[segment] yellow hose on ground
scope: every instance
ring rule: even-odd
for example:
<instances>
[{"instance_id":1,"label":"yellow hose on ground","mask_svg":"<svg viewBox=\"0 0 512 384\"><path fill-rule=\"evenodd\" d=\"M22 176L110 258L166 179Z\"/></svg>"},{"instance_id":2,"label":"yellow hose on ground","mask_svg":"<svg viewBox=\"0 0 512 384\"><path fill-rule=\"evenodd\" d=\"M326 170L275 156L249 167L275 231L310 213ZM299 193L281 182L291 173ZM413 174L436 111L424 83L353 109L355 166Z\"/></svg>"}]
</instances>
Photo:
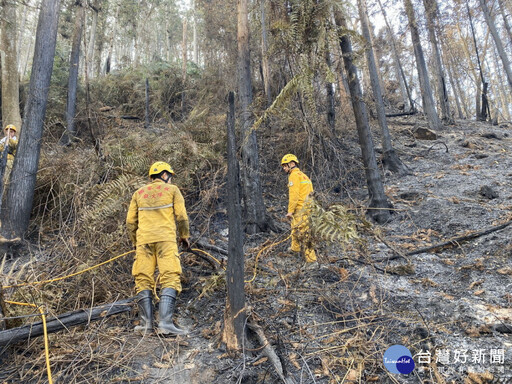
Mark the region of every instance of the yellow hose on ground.
<instances>
[{"instance_id":1,"label":"yellow hose on ground","mask_svg":"<svg viewBox=\"0 0 512 384\"><path fill-rule=\"evenodd\" d=\"M48 380L49 384L53 384L50 364L49 353L49 347L47 330L46 321L46 317L41 307L34 304L9 301L6 300L5 303L16 305L27 306L33 307L38 309L40 313L42 318L43 328L44 339L45 353L45 358L47 369Z\"/></svg>"}]
</instances>

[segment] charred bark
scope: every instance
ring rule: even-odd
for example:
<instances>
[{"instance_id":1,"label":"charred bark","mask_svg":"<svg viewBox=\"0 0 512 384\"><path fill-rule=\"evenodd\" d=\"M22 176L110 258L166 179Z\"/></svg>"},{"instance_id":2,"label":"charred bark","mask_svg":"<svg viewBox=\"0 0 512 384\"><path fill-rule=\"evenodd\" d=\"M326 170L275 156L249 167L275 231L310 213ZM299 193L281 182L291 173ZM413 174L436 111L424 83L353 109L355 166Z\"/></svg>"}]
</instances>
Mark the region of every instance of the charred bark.
<instances>
[{"instance_id":1,"label":"charred bark","mask_svg":"<svg viewBox=\"0 0 512 384\"><path fill-rule=\"evenodd\" d=\"M47 333L52 333L75 326L83 324L87 324L93 321L97 321L109 316L125 312L131 311L132 307L131 303L136 299L133 297L112 303L86 309L82 309L66 313L54 318L46 320ZM5 346L20 342L29 338L37 337L43 335L43 321L3 331L0 331L0 346Z\"/></svg>"},{"instance_id":2,"label":"charred bark","mask_svg":"<svg viewBox=\"0 0 512 384\"><path fill-rule=\"evenodd\" d=\"M66 124L66 130L61 139L61 145L69 145L75 136L76 134L75 120L78 79L80 56L80 47L85 16L85 8L80 0L76 4L75 22L72 41L72 48L70 53L67 98L67 103L65 116Z\"/></svg>"},{"instance_id":3,"label":"charred bark","mask_svg":"<svg viewBox=\"0 0 512 384\"><path fill-rule=\"evenodd\" d=\"M235 134L235 116L234 95L231 91L228 98L229 100L229 108L227 120L227 130L228 174L227 187L229 239L228 244L228 259L226 273L227 293L225 313L224 339L229 350L240 350L244 335L245 314L244 311L245 302L244 281L244 266L243 235L240 198L240 189L239 167Z\"/></svg>"},{"instance_id":4,"label":"charred bark","mask_svg":"<svg viewBox=\"0 0 512 384\"><path fill-rule=\"evenodd\" d=\"M373 92L379 125L381 129L383 153L382 162L385 168L395 173L402 174L408 173L408 169L402 162L394 150L392 144L390 132L387 124L383 98L380 84L380 80L378 75L370 32L369 22L367 14L367 8L365 0L358 0L358 6L363 35L366 41L366 57L369 71L371 86Z\"/></svg>"},{"instance_id":5,"label":"charred bark","mask_svg":"<svg viewBox=\"0 0 512 384\"><path fill-rule=\"evenodd\" d=\"M46 111L47 100L55 52L60 0L44 0L41 9L38 22L32 70L23 124L16 156L14 160L11 181L7 190L6 203L1 212L2 234L6 237L10 238L22 235L28 227L32 206L39 160L44 119Z\"/></svg>"},{"instance_id":6,"label":"charred bark","mask_svg":"<svg viewBox=\"0 0 512 384\"><path fill-rule=\"evenodd\" d=\"M248 9L247 0L238 0L238 33L237 37L238 43L238 79L239 97L241 112L242 138L241 148L243 169L242 167L242 184L244 200L244 215L246 230L247 233L252 234L267 230L268 226L265 213L266 209L264 203L259 171L259 156L255 130L251 129L253 121L251 107L253 97L252 94L252 85L250 63Z\"/></svg>"},{"instance_id":7,"label":"charred bark","mask_svg":"<svg viewBox=\"0 0 512 384\"><path fill-rule=\"evenodd\" d=\"M413 7L411 0L404 0L405 7L408 20L415 57L423 104L423 108L426 115L429 128L435 131L442 129L442 125L436 111L431 88L426 64L420 38Z\"/></svg>"},{"instance_id":8,"label":"charred bark","mask_svg":"<svg viewBox=\"0 0 512 384\"><path fill-rule=\"evenodd\" d=\"M373 142L369 126L367 110L364 103L356 67L353 62L353 54L351 42L349 36L342 32L348 29L343 15L338 10L335 14L335 21L339 31L339 41L341 50L343 54L344 67L347 74L350 93L359 139L362 155L370 201L369 208L369 213L372 218L380 223L386 222L390 218L391 212L388 208L392 207L385 194L382 181L377 164Z\"/></svg>"}]
</instances>

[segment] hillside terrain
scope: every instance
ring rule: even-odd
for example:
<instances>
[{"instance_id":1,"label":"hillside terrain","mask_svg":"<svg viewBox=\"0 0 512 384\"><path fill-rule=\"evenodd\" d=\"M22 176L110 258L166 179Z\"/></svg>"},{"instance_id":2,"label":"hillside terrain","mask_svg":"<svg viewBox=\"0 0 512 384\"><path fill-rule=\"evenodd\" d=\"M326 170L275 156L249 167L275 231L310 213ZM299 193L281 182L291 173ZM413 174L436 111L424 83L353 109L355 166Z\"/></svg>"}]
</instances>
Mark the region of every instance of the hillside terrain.
<instances>
[{"instance_id":1,"label":"hillside terrain","mask_svg":"<svg viewBox=\"0 0 512 384\"><path fill-rule=\"evenodd\" d=\"M322 168L303 162L305 171L312 175L319 203L326 209L340 204L348 208L358 229L357 238L342 242L316 241L320 266L307 268L299 257L289 253L288 225L281 221L287 202L286 179L276 163L284 144L262 151L263 177L268 212L279 231L247 236L245 245L249 336L241 353L230 354L221 340L225 301L225 271L206 261L212 256L225 265L226 255L214 249L227 249L228 227L223 195L224 172L190 131L173 131L174 148L153 142L149 138L136 136L143 128L124 121L111 122L112 129L105 140L104 153L113 160L108 170L89 159L95 154L78 154L72 162L66 149L48 150L44 156L56 158L54 165L70 175L67 183L40 184L36 205L45 219L36 224L49 230L16 248L4 250L3 284L42 280L79 271L130 249L122 224L131 192L142 182L147 161L134 151L147 145L149 153L159 150L158 156L170 156L174 169L183 169L197 160L196 170L175 180L184 189L191 219L193 237L206 259L192 253L182 252L184 290L178 300L177 322L191 331L187 336L164 338L154 334L140 336L132 333L136 310L49 335L50 361L54 382L67 383L399 383L512 383L512 246L510 242L512 215L512 126L461 120L426 140L418 130L424 123L417 117L398 117L389 121L396 152L411 171L406 176L383 172L386 193L395 210L390 221L380 226L363 219L367 194L358 160L359 150L354 137L348 135L342 143L348 163L360 169L330 184L320 177ZM79 309L132 296L131 255L96 270L33 290L5 290L5 298L50 303L49 315L61 313L60 308ZM47 381L43 341L41 337L0 349L0 383L38 383ZM409 374L392 374L383 364L383 354L389 347L399 344L409 348L417 367ZM58 203L48 207L43 197L62 193L62 206L75 206L63 215ZM69 217L78 218L69 232L51 232L52 225L68 223ZM116 157L117 148L131 141L134 152ZM67 189L71 183L93 185L88 190ZM224 145L207 136L202 139L210 148ZM54 168L40 170L43 180L56 172ZM96 179L82 169L99 168ZM99 189L102 181L111 180L108 191ZM128 178L127 163L134 169Z\"/></svg>"}]
</instances>

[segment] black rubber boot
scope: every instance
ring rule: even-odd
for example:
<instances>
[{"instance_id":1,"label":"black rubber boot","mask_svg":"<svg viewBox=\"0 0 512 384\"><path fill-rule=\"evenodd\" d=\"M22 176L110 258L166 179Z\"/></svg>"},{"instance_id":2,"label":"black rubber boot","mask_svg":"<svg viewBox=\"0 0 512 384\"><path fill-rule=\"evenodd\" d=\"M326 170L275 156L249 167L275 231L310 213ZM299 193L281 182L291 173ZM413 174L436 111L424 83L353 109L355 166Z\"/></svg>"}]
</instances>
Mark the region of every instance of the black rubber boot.
<instances>
[{"instance_id":1,"label":"black rubber boot","mask_svg":"<svg viewBox=\"0 0 512 384\"><path fill-rule=\"evenodd\" d=\"M184 335L188 333L186 330L178 328L173 322L172 317L174 312L176 299L177 295L177 291L172 288L163 288L160 295L159 312L159 320L157 332L161 334L167 335L169 334Z\"/></svg>"},{"instance_id":2,"label":"black rubber boot","mask_svg":"<svg viewBox=\"0 0 512 384\"><path fill-rule=\"evenodd\" d=\"M137 300L139 315L139 324L134 329L134 331L144 333L152 331L153 327L153 313L152 290L144 290L139 292L137 296Z\"/></svg>"}]
</instances>

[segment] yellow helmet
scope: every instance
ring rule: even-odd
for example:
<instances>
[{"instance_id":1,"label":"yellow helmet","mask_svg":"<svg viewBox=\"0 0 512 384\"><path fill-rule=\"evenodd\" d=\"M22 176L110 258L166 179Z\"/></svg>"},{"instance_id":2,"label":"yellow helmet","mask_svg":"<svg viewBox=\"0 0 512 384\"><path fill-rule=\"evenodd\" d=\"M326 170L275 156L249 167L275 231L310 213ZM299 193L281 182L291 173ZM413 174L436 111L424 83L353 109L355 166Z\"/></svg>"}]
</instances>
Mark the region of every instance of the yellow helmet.
<instances>
[{"instance_id":1,"label":"yellow helmet","mask_svg":"<svg viewBox=\"0 0 512 384\"><path fill-rule=\"evenodd\" d=\"M281 161L281 165L287 164L292 161L293 161L297 164L299 164L299 162L296 156L292 154L288 154L284 155Z\"/></svg>"},{"instance_id":2,"label":"yellow helmet","mask_svg":"<svg viewBox=\"0 0 512 384\"><path fill-rule=\"evenodd\" d=\"M7 130L11 130L15 132L17 132L17 130L15 126L11 124L10 124L6 126L4 130L7 131Z\"/></svg>"},{"instance_id":3,"label":"yellow helmet","mask_svg":"<svg viewBox=\"0 0 512 384\"><path fill-rule=\"evenodd\" d=\"M149 178L153 175L157 175L164 171L166 171L173 175L175 174L171 167L168 163L160 161L156 162L150 167L149 172Z\"/></svg>"}]
</instances>

